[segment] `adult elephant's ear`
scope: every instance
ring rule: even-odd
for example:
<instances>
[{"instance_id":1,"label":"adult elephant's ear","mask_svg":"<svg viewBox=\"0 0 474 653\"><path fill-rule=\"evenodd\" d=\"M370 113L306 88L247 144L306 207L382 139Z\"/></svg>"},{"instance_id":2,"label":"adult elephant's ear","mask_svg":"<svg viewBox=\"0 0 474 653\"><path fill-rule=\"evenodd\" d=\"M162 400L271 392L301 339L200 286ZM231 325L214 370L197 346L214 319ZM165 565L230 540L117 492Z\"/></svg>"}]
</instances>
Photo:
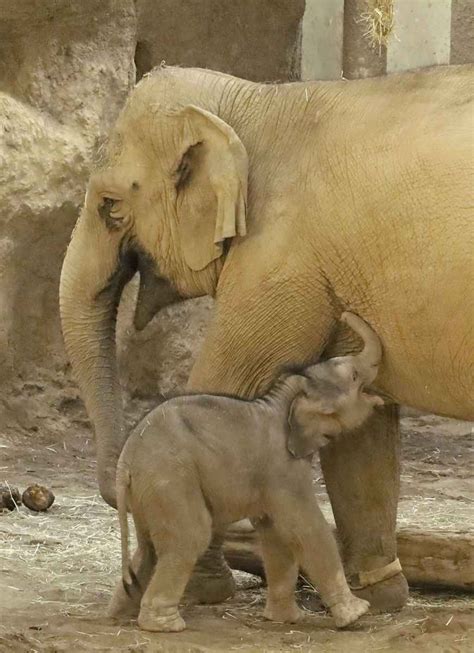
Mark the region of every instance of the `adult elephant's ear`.
<instances>
[{"instance_id":1,"label":"adult elephant's ear","mask_svg":"<svg viewBox=\"0 0 474 653\"><path fill-rule=\"evenodd\" d=\"M203 109L193 106L186 106L180 114L184 122L184 141L181 156L175 174L179 231L182 250L186 264L195 271L201 270L214 260L222 256L224 239L247 234L245 220L247 195L248 161L246 150L237 135L231 127L215 115Z\"/></svg>"}]
</instances>

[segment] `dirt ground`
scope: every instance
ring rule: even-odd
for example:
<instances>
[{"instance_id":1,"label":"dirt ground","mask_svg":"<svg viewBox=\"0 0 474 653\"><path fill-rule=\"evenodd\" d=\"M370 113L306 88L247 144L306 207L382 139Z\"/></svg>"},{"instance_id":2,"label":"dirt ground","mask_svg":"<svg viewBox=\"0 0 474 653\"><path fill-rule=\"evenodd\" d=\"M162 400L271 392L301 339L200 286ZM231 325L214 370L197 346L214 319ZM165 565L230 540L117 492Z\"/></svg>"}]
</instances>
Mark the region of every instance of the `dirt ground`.
<instances>
[{"instance_id":1,"label":"dirt ground","mask_svg":"<svg viewBox=\"0 0 474 653\"><path fill-rule=\"evenodd\" d=\"M189 628L181 634L152 634L139 631L135 624L115 624L104 617L107 602L119 574L119 532L115 511L107 507L97 494L92 439L88 421L74 387L59 374L45 374L36 380L14 381L2 399L0 419L0 482L6 481L22 490L30 483L39 482L50 486L56 494L56 504L45 514L36 514L23 507L14 512L0 514L0 652L24 652L137 651L142 652L281 651L363 653L375 651L454 653L474 650L474 596L449 592L413 590L408 605L399 613L364 617L351 630L335 631L331 619L322 611L308 612L303 622L295 626L265 622L261 616L265 591L259 579L237 572L239 590L235 598L217 606L193 606L183 610ZM404 459L399 520L401 524L462 530L473 524L474 487L472 480L472 424L425 415L403 418ZM130 421L135 421L151 404L134 401L129 412ZM331 515L320 475L316 467L316 486L326 513ZM308 590L301 590L301 599L308 604Z\"/></svg>"}]
</instances>

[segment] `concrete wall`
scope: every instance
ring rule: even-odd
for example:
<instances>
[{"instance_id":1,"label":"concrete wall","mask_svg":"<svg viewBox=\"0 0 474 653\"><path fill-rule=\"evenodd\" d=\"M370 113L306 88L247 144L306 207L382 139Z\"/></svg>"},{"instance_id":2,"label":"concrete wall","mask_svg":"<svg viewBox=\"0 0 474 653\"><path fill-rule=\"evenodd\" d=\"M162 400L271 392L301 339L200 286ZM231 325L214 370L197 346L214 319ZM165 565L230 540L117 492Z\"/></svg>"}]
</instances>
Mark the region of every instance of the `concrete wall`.
<instances>
[{"instance_id":1,"label":"concrete wall","mask_svg":"<svg viewBox=\"0 0 474 653\"><path fill-rule=\"evenodd\" d=\"M387 72L393 72L437 64L448 64L450 59L451 37L451 0L436 0L436 2L420 0L398 0L394 3L395 23L395 33L387 49Z\"/></svg>"},{"instance_id":2,"label":"concrete wall","mask_svg":"<svg viewBox=\"0 0 474 653\"><path fill-rule=\"evenodd\" d=\"M306 0L306 4L302 27L301 66L301 79L336 79L342 75L342 51L344 16L344 0Z\"/></svg>"},{"instance_id":3,"label":"concrete wall","mask_svg":"<svg viewBox=\"0 0 474 653\"><path fill-rule=\"evenodd\" d=\"M394 18L394 28L386 48L372 49L364 36L367 26L361 18L366 11L369 4L368 0L306 0L305 11L302 22L301 79L328 79L365 77L438 64L474 62L474 0L393 0Z\"/></svg>"}]
</instances>

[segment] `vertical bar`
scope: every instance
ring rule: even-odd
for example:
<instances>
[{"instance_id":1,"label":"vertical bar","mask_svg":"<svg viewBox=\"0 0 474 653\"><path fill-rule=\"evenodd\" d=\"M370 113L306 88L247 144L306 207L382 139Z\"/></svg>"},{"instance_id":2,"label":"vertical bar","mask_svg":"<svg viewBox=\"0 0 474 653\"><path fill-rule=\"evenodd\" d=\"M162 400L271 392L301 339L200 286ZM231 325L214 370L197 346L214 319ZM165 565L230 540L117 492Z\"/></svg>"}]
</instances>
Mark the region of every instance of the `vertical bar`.
<instances>
[{"instance_id":1,"label":"vertical bar","mask_svg":"<svg viewBox=\"0 0 474 653\"><path fill-rule=\"evenodd\" d=\"M363 78L382 75L386 73L386 48L382 46L374 48L366 37L367 24L361 17L367 12L369 5L367 0L345 0L344 7L343 61L343 74L346 79Z\"/></svg>"}]
</instances>

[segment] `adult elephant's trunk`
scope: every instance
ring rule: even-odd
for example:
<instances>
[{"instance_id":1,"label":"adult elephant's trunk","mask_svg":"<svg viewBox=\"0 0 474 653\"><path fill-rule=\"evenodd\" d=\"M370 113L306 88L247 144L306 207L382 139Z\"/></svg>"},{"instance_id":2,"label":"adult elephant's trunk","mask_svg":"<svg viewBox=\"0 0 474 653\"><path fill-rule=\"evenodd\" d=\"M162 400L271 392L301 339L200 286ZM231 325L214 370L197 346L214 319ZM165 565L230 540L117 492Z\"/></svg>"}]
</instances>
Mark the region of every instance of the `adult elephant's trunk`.
<instances>
[{"instance_id":1,"label":"adult elephant's trunk","mask_svg":"<svg viewBox=\"0 0 474 653\"><path fill-rule=\"evenodd\" d=\"M86 205L74 231L62 268L60 287L60 310L63 334L67 351L89 415L95 428L100 492L105 501L112 506L116 507L115 476L116 464L126 437L123 420L122 400L117 371L115 348L115 329L117 308L124 285L130 280L136 269L136 254L120 254L120 240L117 235L108 231L95 215L91 215Z\"/></svg>"},{"instance_id":2,"label":"adult elephant's trunk","mask_svg":"<svg viewBox=\"0 0 474 653\"><path fill-rule=\"evenodd\" d=\"M359 371L366 384L370 384L375 380L382 357L382 348L379 337L366 322L351 312L346 312L341 315L341 320L347 323L364 341L364 349L355 358L355 362Z\"/></svg>"}]
</instances>

